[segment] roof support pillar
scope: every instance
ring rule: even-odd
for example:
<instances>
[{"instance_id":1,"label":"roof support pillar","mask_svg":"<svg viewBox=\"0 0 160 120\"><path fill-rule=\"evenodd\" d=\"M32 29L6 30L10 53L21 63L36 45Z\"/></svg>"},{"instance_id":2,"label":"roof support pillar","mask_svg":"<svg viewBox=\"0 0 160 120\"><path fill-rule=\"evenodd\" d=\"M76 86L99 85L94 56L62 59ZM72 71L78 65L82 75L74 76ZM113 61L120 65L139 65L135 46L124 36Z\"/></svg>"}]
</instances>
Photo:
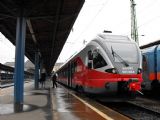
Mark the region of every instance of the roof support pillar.
<instances>
[{"instance_id":1,"label":"roof support pillar","mask_svg":"<svg viewBox=\"0 0 160 120\"><path fill-rule=\"evenodd\" d=\"M38 89L39 87L39 52L37 50L35 53L35 89Z\"/></svg>"},{"instance_id":2,"label":"roof support pillar","mask_svg":"<svg viewBox=\"0 0 160 120\"><path fill-rule=\"evenodd\" d=\"M26 18L21 15L21 16L17 18L16 36L16 45L15 62L15 68L14 75L15 73L14 84L15 82L14 87L14 111L17 112L22 111L23 107L23 100L24 84L24 58L25 46L25 42L26 26Z\"/></svg>"}]
</instances>

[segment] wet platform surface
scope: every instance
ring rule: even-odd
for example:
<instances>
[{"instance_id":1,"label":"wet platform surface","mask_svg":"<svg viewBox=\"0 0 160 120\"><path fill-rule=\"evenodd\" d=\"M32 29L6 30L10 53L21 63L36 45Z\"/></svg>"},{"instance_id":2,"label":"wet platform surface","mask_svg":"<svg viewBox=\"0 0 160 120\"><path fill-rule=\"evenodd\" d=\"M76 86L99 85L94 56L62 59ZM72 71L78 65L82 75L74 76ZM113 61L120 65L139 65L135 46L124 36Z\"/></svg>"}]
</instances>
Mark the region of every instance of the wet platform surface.
<instances>
[{"instance_id":1,"label":"wet platform surface","mask_svg":"<svg viewBox=\"0 0 160 120\"><path fill-rule=\"evenodd\" d=\"M48 81L45 88L41 88L37 90L34 90L34 86L33 82L27 83L25 84L23 110L20 112L14 112L13 107L13 87L5 88L1 90L0 91L0 120L114 120L127 120L129 119L124 116L119 114L110 109L107 109L103 106L98 104L92 100L87 98L88 97L83 97L78 95L73 91L67 89L59 85L58 88L51 88L51 84L50 81Z\"/></svg>"},{"instance_id":2,"label":"wet platform surface","mask_svg":"<svg viewBox=\"0 0 160 120\"><path fill-rule=\"evenodd\" d=\"M26 83L25 86L24 98L23 109L21 112L15 113L13 107L13 87L5 88L0 90L0 120L52 120L51 102L50 95L50 85L48 84L45 89L43 88L38 89L40 90L34 90L33 82L29 82L31 83Z\"/></svg>"},{"instance_id":3,"label":"wet platform surface","mask_svg":"<svg viewBox=\"0 0 160 120\"><path fill-rule=\"evenodd\" d=\"M53 91L53 95L56 96L52 98L53 102L53 111L54 119L57 120L106 120L99 115L95 113L95 112L85 105L80 101L70 94L67 90L65 92L65 90L61 88L58 88Z\"/></svg>"},{"instance_id":4,"label":"wet platform surface","mask_svg":"<svg viewBox=\"0 0 160 120\"><path fill-rule=\"evenodd\" d=\"M75 92L68 90L64 88L59 88L61 87L54 89L51 92L52 96L52 100L53 108L52 106L53 114L53 119L56 120L111 120L115 119L116 120L129 120L128 118L118 113L99 104L90 99L89 99L84 96L80 96L75 94Z\"/></svg>"}]
</instances>

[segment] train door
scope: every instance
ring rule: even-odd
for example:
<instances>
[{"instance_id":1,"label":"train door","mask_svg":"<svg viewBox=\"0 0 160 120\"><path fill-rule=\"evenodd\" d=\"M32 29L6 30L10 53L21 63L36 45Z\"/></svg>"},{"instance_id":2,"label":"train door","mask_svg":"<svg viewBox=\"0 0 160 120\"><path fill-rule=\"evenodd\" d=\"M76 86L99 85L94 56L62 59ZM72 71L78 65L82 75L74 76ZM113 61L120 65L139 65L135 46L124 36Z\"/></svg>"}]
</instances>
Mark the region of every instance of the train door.
<instances>
[{"instance_id":1,"label":"train door","mask_svg":"<svg viewBox=\"0 0 160 120\"><path fill-rule=\"evenodd\" d=\"M93 68L93 55L91 50L88 51L88 55L87 58L88 56L87 65L90 70L91 69Z\"/></svg>"},{"instance_id":2,"label":"train door","mask_svg":"<svg viewBox=\"0 0 160 120\"><path fill-rule=\"evenodd\" d=\"M74 68L74 62L71 62L71 78L70 83L71 81L71 87L73 87L73 80Z\"/></svg>"},{"instance_id":3,"label":"train door","mask_svg":"<svg viewBox=\"0 0 160 120\"><path fill-rule=\"evenodd\" d=\"M142 56L142 62L143 60L142 64L143 72L143 80L145 81L149 81L149 75L148 62L147 63L148 59L146 58L149 58L145 55Z\"/></svg>"},{"instance_id":4,"label":"train door","mask_svg":"<svg viewBox=\"0 0 160 120\"><path fill-rule=\"evenodd\" d=\"M75 88L76 86L74 78L74 74L75 74L77 68L77 64L75 60L74 62L71 63L71 77L70 81L71 87Z\"/></svg>"},{"instance_id":5,"label":"train door","mask_svg":"<svg viewBox=\"0 0 160 120\"><path fill-rule=\"evenodd\" d=\"M160 81L160 48L158 46L156 54L154 55L156 55L155 60L156 63L154 64L156 64L155 69L155 70L157 73L157 80Z\"/></svg>"},{"instance_id":6,"label":"train door","mask_svg":"<svg viewBox=\"0 0 160 120\"><path fill-rule=\"evenodd\" d=\"M67 68L67 72L68 76L67 74L68 78L67 80L69 81L67 82L69 87L71 87L71 64L69 63Z\"/></svg>"},{"instance_id":7,"label":"train door","mask_svg":"<svg viewBox=\"0 0 160 120\"><path fill-rule=\"evenodd\" d=\"M143 75L142 73L143 80L142 85L142 89L147 90L151 90L151 83L154 78L154 74L152 73L151 66L154 66L153 61L153 59L150 59L153 57L149 54L144 54L142 57L143 63L142 61Z\"/></svg>"}]
</instances>

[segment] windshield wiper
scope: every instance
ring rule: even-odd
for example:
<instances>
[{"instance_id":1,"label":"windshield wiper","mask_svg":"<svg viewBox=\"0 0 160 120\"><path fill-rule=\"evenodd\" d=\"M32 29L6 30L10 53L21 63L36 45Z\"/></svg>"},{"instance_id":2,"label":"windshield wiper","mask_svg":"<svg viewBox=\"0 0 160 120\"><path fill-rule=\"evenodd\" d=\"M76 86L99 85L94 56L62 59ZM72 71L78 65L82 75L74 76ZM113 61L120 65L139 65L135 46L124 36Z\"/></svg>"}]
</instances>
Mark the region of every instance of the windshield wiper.
<instances>
[{"instance_id":1,"label":"windshield wiper","mask_svg":"<svg viewBox=\"0 0 160 120\"><path fill-rule=\"evenodd\" d=\"M116 56L121 62L122 63L127 67L130 65L119 55L113 50L113 49L111 45L111 49L114 60L115 62L115 54Z\"/></svg>"},{"instance_id":2,"label":"windshield wiper","mask_svg":"<svg viewBox=\"0 0 160 120\"><path fill-rule=\"evenodd\" d=\"M115 62L115 57L114 53L115 53L113 50L112 45L111 47L112 55L114 59Z\"/></svg>"}]
</instances>

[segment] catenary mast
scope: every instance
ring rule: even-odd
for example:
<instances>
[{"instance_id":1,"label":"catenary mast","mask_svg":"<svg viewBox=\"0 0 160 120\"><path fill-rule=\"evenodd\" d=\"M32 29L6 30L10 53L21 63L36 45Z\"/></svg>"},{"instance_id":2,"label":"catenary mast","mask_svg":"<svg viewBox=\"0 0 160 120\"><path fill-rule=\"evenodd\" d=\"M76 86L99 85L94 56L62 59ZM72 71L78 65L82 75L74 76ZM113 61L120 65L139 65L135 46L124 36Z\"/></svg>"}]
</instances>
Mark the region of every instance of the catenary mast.
<instances>
[{"instance_id":1,"label":"catenary mast","mask_svg":"<svg viewBox=\"0 0 160 120\"><path fill-rule=\"evenodd\" d=\"M136 15L136 11L135 7L136 5L134 0L130 0L131 4L131 37L134 41L135 39L135 43L136 41L138 45L139 44L138 33L137 22Z\"/></svg>"}]
</instances>

